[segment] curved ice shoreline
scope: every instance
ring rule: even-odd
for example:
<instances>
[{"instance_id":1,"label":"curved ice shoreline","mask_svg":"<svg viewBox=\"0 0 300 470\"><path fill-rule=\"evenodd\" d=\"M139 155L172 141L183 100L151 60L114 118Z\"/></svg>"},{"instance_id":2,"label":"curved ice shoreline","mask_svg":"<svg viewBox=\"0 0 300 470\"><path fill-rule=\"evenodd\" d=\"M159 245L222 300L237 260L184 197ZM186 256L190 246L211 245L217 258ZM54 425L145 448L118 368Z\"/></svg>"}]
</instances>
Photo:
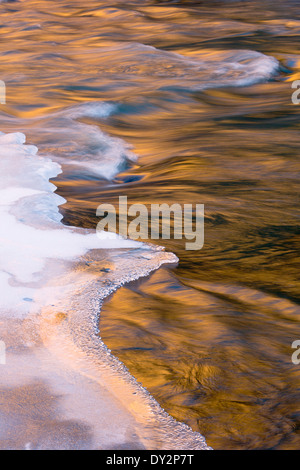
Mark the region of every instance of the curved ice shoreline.
<instances>
[{"instance_id":1,"label":"curved ice shoreline","mask_svg":"<svg viewBox=\"0 0 300 470\"><path fill-rule=\"evenodd\" d=\"M98 118L109 115L114 109L112 105L100 103L84 103L47 116L47 125L42 127L50 141L60 135L58 163L49 158L39 156L37 146L25 145L25 137L22 133L0 134L0 214L1 218L0 233L0 339L6 343L7 361L0 379L0 391L4 403L0 411L0 449L115 449L119 448L176 449L208 449L204 438L184 424L176 421L167 414L154 399L130 374L124 365L110 353L99 337L98 320L103 300L122 285L147 275L165 263L177 262L176 256L154 247L129 240L98 239L94 232L63 226L58 207L66 201L55 193L56 187L49 181L61 172L60 162L81 167L109 179L117 174L125 161L135 158L126 144L103 134L98 127L76 121L82 117ZM270 78L277 68L276 60L251 51L243 51L222 55L221 67L218 53L215 58L197 57L190 58L140 45L137 52L142 62L153 69L153 61L172 63L172 72L179 79L191 80L189 85L192 89L196 80L198 89L206 88L209 81L217 87L231 84L238 86ZM136 47L122 45L123 50L137 55ZM75 157L79 153L83 158L78 162Z\"/></svg>"},{"instance_id":2,"label":"curved ice shoreline","mask_svg":"<svg viewBox=\"0 0 300 470\"><path fill-rule=\"evenodd\" d=\"M139 448L166 449L207 449L204 438L183 424L177 422L165 413L158 404L117 359L112 356L97 334L97 321L102 300L124 283L146 275L164 263L177 262L176 256L158 249L128 240L99 240L93 232L62 226L58 206L65 201L54 193L55 186L48 181L61 171L60 166L49 159L39 156L36 147L25 145L25 135L18 133L0 135L0 167L2 179L0 194L0 213L2 221L0 231L0 281L1 289L0 314L1 336L7 347L6 362L0 381L4 404L1 408L0 448L7 449L25 448L32 449L90 449Z\"/></svg>"},{"instance_id":3,"label":"curved ice shoreline","mask_svg":"<svg viewBox=\"0 0 300 470\"><path fill-rule=\"evenodd\" d=\"M104 300L113 292L126 283L145 276L165 263L174 263L177 259L171 254L157 251L150 254L139 249L124 253L115 252L108 258L103 259L100 253L93 253L93 257L88 259L88 269L85 258L77 265L81 273L89 270L92 263L94 272L98 272L103 266L111 266L111 271L109 277L105 274L101 280L96 276L82 283L79 279L77 289L72 294L72 298L63 300L59 304L59 310L64 312L64 317L57 320L57 307L43 309L41 325L41 335L48 350L63 363L66 368L74 370L105 387L130 414L134 418L136 443L130 444L139 448L152 449L181 450L185 449L196 450L209 449L203 436L193 431L185 424L178 422L167 414L149 393L129 372L125 366L115 357L111 353L102 341L98 334L98 321L101 307ZM115 269L112 267L116 260ZM147 260L145 265L145 255Z\"/></svg>"}]
</instances>

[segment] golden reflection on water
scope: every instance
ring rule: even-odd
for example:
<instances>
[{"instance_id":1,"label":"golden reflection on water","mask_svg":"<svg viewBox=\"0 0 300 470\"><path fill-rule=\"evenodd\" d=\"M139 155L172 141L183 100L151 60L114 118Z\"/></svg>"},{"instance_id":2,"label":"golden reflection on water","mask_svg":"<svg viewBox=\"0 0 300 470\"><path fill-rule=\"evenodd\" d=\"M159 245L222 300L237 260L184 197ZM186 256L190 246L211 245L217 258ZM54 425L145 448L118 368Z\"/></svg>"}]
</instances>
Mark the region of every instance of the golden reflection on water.
<instances>
[{"instance_id":1,"label":"golden reflection on water","mask_svg":"<svg viewBox=\"0 0 300 470\"><path fill-rule=\"evenodd\" d=\"M69 201L62 207L65 223L94 228L98 221L95 215L97 206L102 202L117 203L119 196L127 195L129 203L204 203L206 208L205 247L199 252L186 252L181 241L162 241L168 250L174 251L181 260L177 268L161 270L145 281L122 289L103 307L100 328L104 341L170 414L200 431L214 448L297 448L299 444L299 368L291 363L291 342L299 338L299 172L299 107L292 105L290 82L300 77L299 7L293 2L279 2L269 8L262 2L243 3L243 8L231 3L214 8L209 2L172 5L149 2L116 3L113 7L97 1L51 2L26 0L21 2L1 4L0 53L2 57L0 78L7 84L7 105L1 107L1 131L25 131L28 140L53 155L65 152L64 141L70 130L54 115L57 111L78 103L106 101L119 103L118 111L107 119L85 117L81 120L129 143L139 157L138 162L124 167L112 182L66 165L63 174L55 180L58 192ZM153 50L140 47L137 43L182 55L190 60L222 61L225 52L238 49L255 50L277 58L284 70L270 81L246 87L214 86L206 90L199 85L215 81L215 68L191 72L192 67ZM85 156L78 151L78 161Z\"/></svg>"},{"instance_id":2,"label":"golden reflection on water","mask_svg":"<svg viewBox=\"0 0 300 470\"><path fill-rule=\"evenodd\" d=\"M187 422L193 429L201 431L206 437L208 443L215 448L251 449L258 448L297 448L298 436L295 428L299 407L299 395L297 391L300 384L299 372L290 361L291 350L290 345L298 328L299 309L286 301L274 306L274 298L268 298L256 291L239 288L240 292L232 292L232 288L228 287L228 295L221 286L200 281L192 282L188 279L184 285L166 270L161 270L145 282L120 290L105 304L100 322L101 334L104 340L128 367L130 371L159 401L164 408L177 419Z\"/></svg>"}]
</instances>

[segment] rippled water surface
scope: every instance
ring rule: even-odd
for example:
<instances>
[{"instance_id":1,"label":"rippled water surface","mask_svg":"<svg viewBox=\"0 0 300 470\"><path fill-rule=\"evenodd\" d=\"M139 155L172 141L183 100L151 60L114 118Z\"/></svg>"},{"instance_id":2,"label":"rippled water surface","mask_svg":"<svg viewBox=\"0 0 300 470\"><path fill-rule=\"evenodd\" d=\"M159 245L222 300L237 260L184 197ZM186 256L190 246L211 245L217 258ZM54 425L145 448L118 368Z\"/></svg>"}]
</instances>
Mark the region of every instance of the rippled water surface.
<instances>
[{"instance_id":1,"label":"rippled water surface","mask_svg":"<svg viewBox=\"0 0 300 470\"><path fill-rule=\"evenodd\" d=\"M101 203L118 203L118 196L128 196L128 203L205 203L205 245L201 251L186 251L184 240L156 240L179 257L179 265L160 269L147 279L122 288L107 302L101 314L100 331L104 342L171 415L202 433L211 447L241 449L299 448L300 439L300 367L291 363L292 341L300 339L299 224L299 108L291 103L291 82L300 78L300 7L297 1L259 2L175 2L144 1L130 2L24 0L0 3L0 79L6 83L6 105L1 105L0 122L2 132L19 130L26 133L28 141L63 164L64 173L55 180L60 195L69 201L61 208L65 224L91 228L97 227L96 208ZM107 103L107 112L103 111L102 101Z\"/></svg>"}]
</instances>

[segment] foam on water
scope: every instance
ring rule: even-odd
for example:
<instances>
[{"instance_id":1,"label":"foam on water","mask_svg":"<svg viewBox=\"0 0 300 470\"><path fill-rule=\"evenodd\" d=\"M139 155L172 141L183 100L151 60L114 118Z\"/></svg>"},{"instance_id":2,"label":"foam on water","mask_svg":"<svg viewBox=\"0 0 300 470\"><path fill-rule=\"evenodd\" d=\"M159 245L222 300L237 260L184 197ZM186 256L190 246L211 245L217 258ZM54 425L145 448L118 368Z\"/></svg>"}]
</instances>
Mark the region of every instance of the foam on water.
<instances>
[{"instance_id":1,"label":"foam on water","mask_svg":"<svg viewBox=\"0 0 300 470\"><path fill-rule=\"evenodd\" d=\"M103 40L103 45L92 52L100 59L97 65L97 76L103 76L104 82L113 80L112 86L129 89L131 98L134 93L138 95L142 86L143 94L155 91L170 91L178 95L179 100L181 91L193 91L230 86L246 86L271 79L279 70L278 61L273 57L251 50L234 50L230 51L205 49L191 50L183 49L180 54L133 42L110 42L106 45ZM34 138L41 151L50 153L53 160L68 167L74 177L84 174L112 180L117 174L137 159L130 145L122 140L108 135L99 128L100 121L118 112L118 104L93 101L74 105L53 111L41 117L35 117L18 124L30 127L34 132Z\"/></svg>"},{"instance_id":2,"label":"foam on water","mask_svg":"<svg viewBox=\"0 0 300 470\"><path fill-rule=\"evenodd\" d=\"M183 49L182 53L178 53L167 51L143 44L131 42L114 43L114 45L104 46L98 53L104 58L105 68L101 69L100 64L100 71L105 75L107 69L117 77L119 75L130 80L134 77L142 78L153 77L152 86L161 89L164 85L164 78L170 86L170 78L174 85L182 89L199 90L227 86L246 86L270 79L279 69L279 63L274 57L265 55L259 52L250 50L232 50L228 51L220 50L203 49L194 51ZM118 60L122 56L122 63ZM151 86L147 81L147 87Z\"/></svg>"},{"instance_id":3,"label":"foam on water","mask_svg":"<svg viewBox=\"0 0 300 470\"><path fill-rule=\"evenodd\" d=\"M112 114L118 108L114 104L98 102L88 102L68 107L48 115L44 118L36 120L36 126L39 130L39 134L41 137L41 151L45 145L51 152L52 157L61 164L67 165L72 167L72 172L81 174L96 175L109 180L113 179L121 170L125 168L128 162L136 161L137 157L131 150L130 145L120 139L112 137L103 132L94 122L102 118L105 118ZM92 123L81 122L84 119L93 119Z\"/></svg>"}]
</instances>

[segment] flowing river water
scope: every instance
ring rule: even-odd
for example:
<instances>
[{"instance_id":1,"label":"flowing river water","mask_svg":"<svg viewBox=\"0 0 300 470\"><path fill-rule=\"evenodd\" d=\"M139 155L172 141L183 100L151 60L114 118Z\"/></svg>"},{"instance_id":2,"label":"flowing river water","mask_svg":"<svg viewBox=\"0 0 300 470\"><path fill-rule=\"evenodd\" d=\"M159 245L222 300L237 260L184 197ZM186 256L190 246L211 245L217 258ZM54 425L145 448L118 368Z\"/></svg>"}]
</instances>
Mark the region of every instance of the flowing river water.
<instances>
[{"instance_id":1,"label":"flowing river water","mask_svg":"<svg viewBox=\"0 0 300 470\"><path fill-rule=\"evenodd\" d=\"M6 104L1 104L0 121L2 132L24 131L28 141L63 167L63 173L52 180L66 202L60 209L65 225L95 230L97 224L96 209L102 203L118 204L118 196L128 196L128 203L205 204L205 244L200 251L186 251L184 240L152 240L179 258L178 264L162 267L148 277L122 287L106 301L101 311L99 327L103 342L172 417L202 434L210 447L217 449L296 449L300 442L300 366L292 363L292 342L300 339L299 224L299 108L291 102L291 82L300 78L300 7L297 1L244 1L161 2L152 0L122 2L21 0L0 3L0 78L6 84Z\"/></svg>"}]
</instances>

